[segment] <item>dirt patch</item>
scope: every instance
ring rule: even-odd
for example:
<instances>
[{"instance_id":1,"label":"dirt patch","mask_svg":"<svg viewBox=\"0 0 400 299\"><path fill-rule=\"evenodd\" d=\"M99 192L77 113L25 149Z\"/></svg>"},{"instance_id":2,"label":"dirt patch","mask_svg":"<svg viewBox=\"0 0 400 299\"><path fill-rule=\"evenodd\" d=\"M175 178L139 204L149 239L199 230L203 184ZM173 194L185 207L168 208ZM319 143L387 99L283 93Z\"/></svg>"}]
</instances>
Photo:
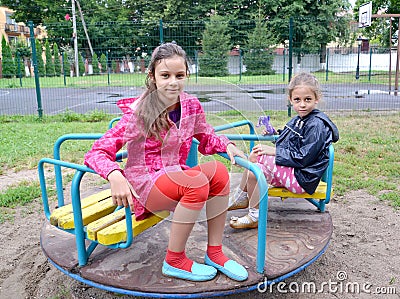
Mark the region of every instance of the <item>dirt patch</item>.
<instances>
[{"instance_id":1,"label":"dirt patch","mask_svg":"<svg viewBox=\"0 0 400 299\"><path fill-rule=\"evenodd\" d=\"M265 290L229 296L226 298L329 298L400 298L400 257L398 253L400 241L400 211L396 210L363 191L354 191L334 200L326 207L333 219L334 231L331 242L326 252L311 266L286 280L286 285L276 285ZM14 220L0 225L0 299L45 298L96 298L100 299L123 298L133 298L128 296L114 294L90 287L64 275L50 264L41 251L39 236L44 217L41 202L38 200L26 206L14 209ZM37 175L35 170L32 174L26 173L0 176L0 190L7 185L5 181L30 176ZM315 286L315 290L308 288L308 286ZM377 292L392 294L382 295Z\"/></svg>"}]
</instances>

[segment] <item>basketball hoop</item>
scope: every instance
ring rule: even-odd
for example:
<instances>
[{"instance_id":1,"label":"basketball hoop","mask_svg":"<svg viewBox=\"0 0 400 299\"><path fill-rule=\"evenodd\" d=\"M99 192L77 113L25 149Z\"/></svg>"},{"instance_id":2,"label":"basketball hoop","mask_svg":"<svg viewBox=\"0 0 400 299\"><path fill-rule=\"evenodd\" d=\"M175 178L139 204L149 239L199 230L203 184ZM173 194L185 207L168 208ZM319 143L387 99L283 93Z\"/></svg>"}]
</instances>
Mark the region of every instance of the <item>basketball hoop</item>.
<instances>
[{"instance_id":1,"label":"basketball hoop","mask_svg":"<svg viewBox=\"0 0 400 299\"><path fill-rule=\"evenodd\" d=\"M371 26L372 6L372 1L359 6L359 22L358 27L361 28L367 27Z\"/></svg>"}]
</instances>

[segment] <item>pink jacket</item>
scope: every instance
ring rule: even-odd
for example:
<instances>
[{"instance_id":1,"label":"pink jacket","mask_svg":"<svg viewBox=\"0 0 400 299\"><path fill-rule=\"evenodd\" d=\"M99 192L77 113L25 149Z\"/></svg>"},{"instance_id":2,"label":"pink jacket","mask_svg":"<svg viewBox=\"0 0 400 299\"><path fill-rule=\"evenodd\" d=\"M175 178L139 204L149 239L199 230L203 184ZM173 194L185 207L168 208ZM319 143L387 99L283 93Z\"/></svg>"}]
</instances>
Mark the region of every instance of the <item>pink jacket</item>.
<instances>
[{"instance_id":1,"label":"pink jacket","mask_svg":"<svg viewBox=\"0 0 400 299\"><path fill-rule=\"evenodd\" d=\"M179 128L171 121L171 126L169 130L161 133L163 140L162 142L154 137L145 137L141 129L137 125L140 120L134 112L139 98L124 99L118 102L118 106L125 113L116 126L109 130L98 140L94 143L92 148L85 156L85 164L94 170L101 176L106 179L113 170L118 170L122 172L140 197L134 199L134 207L136 219L143 219L148 215L144 207L149 193L158 177L167 172L188 169L186 162L192 142L192 138L196 138L200 143L198 148L200 153L208 155L226 151L226 147L230 142L228 138L222 135L216 135L212 126L207 123L205 114L199 100L195 97L186 93L180 93L181 116ZM115 160L116 153L125 145L128 152L128 158L124 172Z\"/></svg>"}]
</instances>

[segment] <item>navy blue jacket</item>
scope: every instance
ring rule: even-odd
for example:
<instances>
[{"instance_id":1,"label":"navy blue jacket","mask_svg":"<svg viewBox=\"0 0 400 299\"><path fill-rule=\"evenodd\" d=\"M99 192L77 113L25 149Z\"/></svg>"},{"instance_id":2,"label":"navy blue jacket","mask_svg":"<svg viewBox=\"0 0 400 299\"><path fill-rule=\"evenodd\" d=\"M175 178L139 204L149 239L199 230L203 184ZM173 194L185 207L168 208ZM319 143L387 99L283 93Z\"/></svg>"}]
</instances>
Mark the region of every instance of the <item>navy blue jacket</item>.
<instances>
[{"instance_id":1,"label":"navy blue jacket","mask_svg":"<svg viewBox=\"0 0 400 299\"><path fill-rule=\"evenodd\" d=\"M298 116L289 121L285 126L276 142L276 164L283 166L293 167L295 176L299 184L307 193L312 194L314 193L324 172L328 166L329 156L329 150L328 148L331 143L339 140L339 132L335 124L330 120L326 114L315 108L310 114L303 118Z\"/></svg>"}]
</instances>

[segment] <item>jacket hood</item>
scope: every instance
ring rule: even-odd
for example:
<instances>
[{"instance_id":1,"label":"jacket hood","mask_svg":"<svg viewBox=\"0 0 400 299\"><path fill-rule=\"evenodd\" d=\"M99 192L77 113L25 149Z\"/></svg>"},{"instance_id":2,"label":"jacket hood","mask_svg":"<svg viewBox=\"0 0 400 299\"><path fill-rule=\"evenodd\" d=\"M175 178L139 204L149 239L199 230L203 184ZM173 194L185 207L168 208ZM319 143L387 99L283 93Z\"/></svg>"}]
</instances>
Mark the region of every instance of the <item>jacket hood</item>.
<instances>
[{"instance_id":1,"label":"jacket hood","mask_svg":"<svg viewBox=\"0 0 400 299\"><path fill-rule=\"evenodd\" d=\"M332 140L333 142L337 142L339 139L339 131L337 127L330 119L325 113L317 109L315 109L308 115L312 115L312 114L324 121L324 122L327 126L331 128L332 134Z\"/></svg>"}]
</instances>

